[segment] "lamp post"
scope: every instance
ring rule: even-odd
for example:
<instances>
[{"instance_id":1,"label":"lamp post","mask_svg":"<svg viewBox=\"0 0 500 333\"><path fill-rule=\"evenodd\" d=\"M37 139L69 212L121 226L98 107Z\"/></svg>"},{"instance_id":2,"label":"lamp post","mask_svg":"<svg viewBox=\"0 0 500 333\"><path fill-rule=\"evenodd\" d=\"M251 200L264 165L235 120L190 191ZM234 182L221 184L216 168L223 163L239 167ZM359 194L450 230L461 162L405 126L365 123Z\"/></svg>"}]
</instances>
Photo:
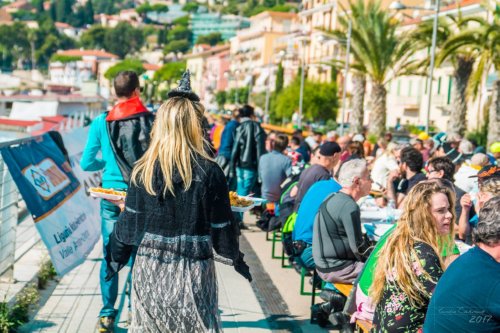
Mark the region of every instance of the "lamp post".
<instances>
[{"instance_id":1,"label":"lamp post","mask_svg":"<svg viewBox=\"0 0 500 333\"><path fill-rule=\"evenodd\" d=\"M297 123L298 129L302 129L302 125L303 103L303 95L304 91L306 62L305 59L305 44L309 41L309 37L305 36L300 37L296 39L301 42L302 53L301 64L301 82L300 87L299 104L299 108L298 121Z\"/></svg>"},{"instance_id":2,"label":"lamp post","mask_svg":"<svg viewBox=\"0 0 500 333\"><path fill-rule=\"evenodd\" d=\"M428 88L429 86L426 115L425 129L426 133L429 133L430 125L430 114L432 97L433 74L435 63L435 58L437 38L438 23L438 19L440 10L440 0L435 0L435 5L434 9L430 8L421 7L415 6L407 6L403 4L399 1L392 2L389 8L397 11L407 9L428 10L434 12L433 29L431 49L431 55L429 71L428 82Z\"/></svg>"},{"instance_id":3,"label":"lamp post","mask_svg":"<svg viewBox=\"0 0 500 333\"><path fill-rule=\"evenodd\" d=\"M345 123L346 103L347 81L348 74L349 68L350 48L351 42L352 27L352 23L350 19L348 22L347 44L346 47L345 70L344 77L343 90L342 103L341 126L340 135L344 136Z\"/></svg>"}]
</instances>

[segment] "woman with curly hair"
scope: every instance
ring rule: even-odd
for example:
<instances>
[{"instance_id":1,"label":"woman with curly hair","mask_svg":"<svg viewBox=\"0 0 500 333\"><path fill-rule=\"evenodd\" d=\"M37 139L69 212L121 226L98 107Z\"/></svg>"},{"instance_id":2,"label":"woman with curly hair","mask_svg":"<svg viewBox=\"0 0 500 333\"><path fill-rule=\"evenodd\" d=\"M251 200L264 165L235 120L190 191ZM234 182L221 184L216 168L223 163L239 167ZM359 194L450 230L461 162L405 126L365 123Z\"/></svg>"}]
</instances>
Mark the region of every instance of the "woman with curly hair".
<instances>
[{"instance_id":1,"label":"woman with curly hair","mask_svg":"<svg viewBox=\"0 0 500 333\"><path fill-rule=\"evenodd\" d=\"M454 194L450 189L435 181L418 183L409 193L404 205L403 213L393 233L388 237L386 242L380 251L373 284L370 290L370 296L376 306L374 320L375 332L415 332L420 330L424 322L426 310L433 291L444 270L445 266L439 254L445 251L452 253L453 243L455 213L454 206Z\"/></svg>"}]
</instances>

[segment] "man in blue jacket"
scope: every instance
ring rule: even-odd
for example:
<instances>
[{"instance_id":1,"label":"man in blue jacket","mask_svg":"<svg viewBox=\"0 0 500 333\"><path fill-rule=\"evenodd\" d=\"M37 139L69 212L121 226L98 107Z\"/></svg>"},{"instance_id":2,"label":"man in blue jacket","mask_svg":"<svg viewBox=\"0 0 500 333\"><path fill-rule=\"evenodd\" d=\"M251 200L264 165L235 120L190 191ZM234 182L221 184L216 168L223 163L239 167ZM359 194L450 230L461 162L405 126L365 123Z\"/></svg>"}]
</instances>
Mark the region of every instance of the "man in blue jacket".
<instances>
[{"instance_id":1,"label":"man in blue jacket","mask_svg":"<svg viewBox=\"0 0 500 333\"><path fill-rule=\"evenodd\" d=\"M88 171L103 170L102 179L102 188L127 191L131 171L135 162L141 157L148 147L151 128L154 120L154 115L145 108L140 99L140 88L138 76L135 72L125 71L119 73L114 80L115 91L118 101L111 111L103 113L94 119L89 130L88 140L81 159L80 164L83 170ZM100 271L100 282L103 306L100 312L99 332L113 332L115 319L117 312L114 307L118 293L118 274L110 280L105 282L107 271L106 262L103 260ZM105 257L107 243L120 213L120 208L112 202L101 200L101 228L103 239L103 251ZM101 158L96 157L100 151Z\"/></svg>"},{"instance_id":2,"label":"man in blue jacket","mask_svg":"<svg viewBox=\"0 0 500 333\"><path fill-rule=\"evenodd\" d=\"M216 161L222 169L228 181L229 187L231 191L236 189L236 178L229 178L230 170L230 163L235 133L238 126L240 125L239 120L239 111L235 109L232 113L232 118L225 126L222 133L221 137L221 141Z\"/></svg>"}]
</instances>

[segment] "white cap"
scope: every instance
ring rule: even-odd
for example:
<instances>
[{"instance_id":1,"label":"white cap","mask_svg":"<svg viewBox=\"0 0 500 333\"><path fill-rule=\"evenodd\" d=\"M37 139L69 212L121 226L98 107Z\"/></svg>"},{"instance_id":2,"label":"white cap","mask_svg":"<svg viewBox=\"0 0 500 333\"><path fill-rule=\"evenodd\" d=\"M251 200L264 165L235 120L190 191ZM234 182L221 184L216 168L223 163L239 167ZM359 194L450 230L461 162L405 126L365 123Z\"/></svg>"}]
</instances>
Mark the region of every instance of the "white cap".
<instances>
[{"instance_id":1,"label":"white cap","mask_svg":"<svg viewBox=\"0 0 500 333\"><path fill-rule=\"evenodd\" d=\"M357 142L355 141L363 143L365 140L364 136L361 134L356 134L352 139L353 142Z\"/></svg>"}]
</instances>

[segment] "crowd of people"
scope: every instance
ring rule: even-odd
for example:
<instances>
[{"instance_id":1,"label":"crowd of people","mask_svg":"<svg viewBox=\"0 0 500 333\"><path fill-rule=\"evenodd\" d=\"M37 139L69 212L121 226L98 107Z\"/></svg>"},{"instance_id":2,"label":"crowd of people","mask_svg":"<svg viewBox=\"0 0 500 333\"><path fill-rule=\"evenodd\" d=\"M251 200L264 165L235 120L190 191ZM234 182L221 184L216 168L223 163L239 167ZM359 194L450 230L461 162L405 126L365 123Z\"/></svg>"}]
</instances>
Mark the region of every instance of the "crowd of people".
<instances>
[{"instance_id":1,"label":"crowd of people","mask_svg":"<svg viewBox=\"0 0 500 333\"><path fill-rule=\"evenodd\" d=\"M231 212L228 191L235 191L241 196L261 197L267 201L257 225L266 230L281 229L283 245L290 262L298 271L305 269L314 285L323 285L322 302L311 309L321 327L332 323L343 332L351 332L357 319L372 322L374 332L459 332L500 332L500 142L486 149L456 135L422 133L407 143L396 142L389 132L372 145L363 133L339 136L334 130L326 134L314 132L305 137L300 129L289 134L264 130L257 120L253 106L245 105L232 112L231 119L216 119L207 115L198 97L190 88L189 73L185 73L178 88L171 91L168 99L154 115L145 110L139 98L139 82L134 72L121 72L113 82L119 100L116 106L93 121L81 163L83 170L104 170L102 187L127 190L126 201L101 201L101 210L105 260L100 273L103 302L99 331L113 332L118 281L117 273L123 266L133 263L130 332L200 332L221 330L217 307L217 291L214 260L231 265L247 280L253 279L238 246L239 231L248 227L241 213ZM363 214L368 202L375 209L386 213L383 221L391 226L376 241L363 229ZM354 290L348 298L334 286L340 283L353 285Z\"/></svg>"},{"instance_id":2,"label":"crowd of people","mask_svg":"<svg viewBox=\"0 0 500 333\"><path fill-rule=\"evenodd\" d=\"M257 142L247 137L243 140L237 135L228 135L224 129L220 146L232 144L241 146L232 150L251 149L257 165L252 191L274 204L271 220L260 225L268 230L280 228L286 252L292 265L298 270L316 271L324 286L321 294L325 301L311 310L321 326L332 323L345 332L351 331L356 320L369 321L376 332L456 332L461 324L470 332L494 332L500 330L500 257L500 216L498 212L498 196L500 192L500 143L495 143L487 150L460 136L439 133L432 137L422 132L407 143L395 142L388 132L373 145L366 140L364 134L338 136L334 131L323 135L315 131L305 138L297 130L287 139L287 135L270 132L265 141L265 153L254 148ZM376 242L363 232L362 209L367 196L372 197L378 209L389 213L384 222L394 223ZM462 277L462 285L450 278L439 284L441 277L447 277L448 266L457 274L461 274L456 267L463 267L463 276L469 276L475 286L469 289ZM453 286L464 291L454 293L456 298L448 298L441 291L441 298L431 297L437 285L439 291ZM335 283L352 284L355 290L348 299L335 288ZM475 272L467 272L467 263L476 259L485 261L484 269L474 262ZM238 114L251 107L246 106L233 113L231 123L238 123ZM475 299L474 290L480 295L485 294L484 285L490 297L480 301ZM228 157L236 167L242 167L232 155ZM485 206L489 207L486 214L481 213ZM239 176L234 183L244 182ZM400 211L398 221L393 214ZM460 257L472 245L473 249ZM233 182L229 173L228 182Z\"/></svg>"}]
</instances>

